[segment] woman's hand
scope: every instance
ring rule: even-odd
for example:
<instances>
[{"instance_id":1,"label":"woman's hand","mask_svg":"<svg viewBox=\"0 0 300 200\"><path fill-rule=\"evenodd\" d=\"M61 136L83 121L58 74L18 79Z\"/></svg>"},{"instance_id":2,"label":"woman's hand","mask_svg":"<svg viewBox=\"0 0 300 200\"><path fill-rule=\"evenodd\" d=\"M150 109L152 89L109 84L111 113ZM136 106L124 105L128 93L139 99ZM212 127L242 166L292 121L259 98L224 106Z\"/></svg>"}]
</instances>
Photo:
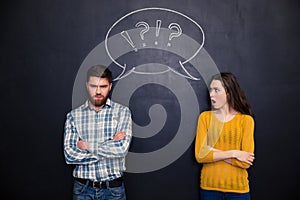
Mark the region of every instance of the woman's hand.
<instances>
[{"instance_id":1,"label":"woman's hand","mask_svg":"<svg viewBox=\"0 0 300 200\"><path fill-rule=\"evenodd\" d=\"M250 165L252 165L255 158L254 155L254 153L243 151L237 150L233 150L233 157L237 159Z\"/></svg>"}]
</instances>

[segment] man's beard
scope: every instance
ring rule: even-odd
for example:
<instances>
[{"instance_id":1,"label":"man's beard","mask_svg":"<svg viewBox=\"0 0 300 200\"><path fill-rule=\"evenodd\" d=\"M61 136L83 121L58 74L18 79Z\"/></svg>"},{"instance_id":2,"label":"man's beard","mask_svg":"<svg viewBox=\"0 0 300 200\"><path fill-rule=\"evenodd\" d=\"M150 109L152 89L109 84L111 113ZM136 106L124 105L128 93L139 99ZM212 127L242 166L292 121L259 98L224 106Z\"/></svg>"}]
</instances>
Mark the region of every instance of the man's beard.
<instances>
[{"instance_id":1,"label":"man's beard","mask_svg":"<svg viewBox=\"0 0 300 200\"><path fill-rule=\"evenodd\" d=\"M90 96L89 95L89 100L93 106L98 107L102 107L106 102L108 98L109 97L104 97L104 98L100 100L100 99L95 100L94 97Z\"/></svg>"}]
</instances>

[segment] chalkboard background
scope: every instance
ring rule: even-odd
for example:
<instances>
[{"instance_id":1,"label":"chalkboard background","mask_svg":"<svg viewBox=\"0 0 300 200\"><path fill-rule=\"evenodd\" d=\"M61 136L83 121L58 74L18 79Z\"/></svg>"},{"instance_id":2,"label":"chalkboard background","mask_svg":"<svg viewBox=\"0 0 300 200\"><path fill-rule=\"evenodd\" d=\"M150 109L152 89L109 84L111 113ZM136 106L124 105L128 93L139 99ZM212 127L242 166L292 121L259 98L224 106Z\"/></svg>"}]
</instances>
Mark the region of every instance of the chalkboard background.
<instances>
[{"instance_id":1,"label":"chalkboard background","mask_svg":"<svg viewBox=\"0 0 300 200\"><path fill-rule=\"evenodd\" d=\"M243 1L239 0L186 0L145 1L131 0L126 1L42 0L44 1L28 0L2 3L1 10L1 102L1 152L0 172L1 176L1 195L7 199L49 199L64 200L72 198L72 167L65 164L63 153L63 130L65 115L72 107L72 91L76 75L82 62L95 46L104 41L107 31L116 20L132 11L146 7L164 7L184 13L199 23L205 31L206 39L204 47L221 71L231 71L237 76L255 113L256 126L255 130L256 158L254 165L249 171L252 198L256 200L274 199L291 199L296 193L296 180L300 179L297 165L299 136L297 115L300 111L299 66L298 48L300 44L299 39L299 5L296 1L288 0ZM201 166L194 160L194 148L193 143L178 160L164 168L149 173L125 173L128 200L173 199L199 200L199 174Z\"/></svg>"}]
</instances>

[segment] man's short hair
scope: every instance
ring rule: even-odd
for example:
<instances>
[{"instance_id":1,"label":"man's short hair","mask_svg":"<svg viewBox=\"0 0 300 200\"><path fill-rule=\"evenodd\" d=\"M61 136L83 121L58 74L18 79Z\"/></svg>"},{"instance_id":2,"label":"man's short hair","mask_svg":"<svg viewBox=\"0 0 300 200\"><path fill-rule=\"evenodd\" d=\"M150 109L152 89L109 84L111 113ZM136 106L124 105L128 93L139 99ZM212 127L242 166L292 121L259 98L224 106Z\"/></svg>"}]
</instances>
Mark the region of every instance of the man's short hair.
<instances>
[{"instance_id":1,"label":"man's short hair","mask_svg":"<svg viewBox=\"0 0 300 200\"><path fill-rule=\"evenodd\" d=\"M109 79L108 80L110 84L112 81L112 73L106 66L100 65L96 65L91 67L90 67L88 71L87 72L87 82L88 82L90 77L93 76L97 77Z\"/></svg>"}]
</instances>

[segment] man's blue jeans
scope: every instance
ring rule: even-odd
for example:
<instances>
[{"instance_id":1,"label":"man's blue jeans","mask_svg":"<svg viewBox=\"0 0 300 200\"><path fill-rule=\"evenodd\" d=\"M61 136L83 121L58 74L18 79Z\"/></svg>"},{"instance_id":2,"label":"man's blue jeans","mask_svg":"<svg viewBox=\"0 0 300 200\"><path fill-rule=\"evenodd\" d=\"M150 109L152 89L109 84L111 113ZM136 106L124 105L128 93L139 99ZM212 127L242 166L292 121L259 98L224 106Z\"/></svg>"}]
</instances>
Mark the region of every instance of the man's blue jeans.
<instances>
[{"instance_id":1,"label":"man's blue jeans","mask_svg":"<svg viewBox=\"0 0 300 200\"><path fill-rule=\"evenodd\" d=\"M201 189L200 192L201 200L250 200L250 193L242 193L224 192L215 191L205 190Z\"/></svg>"},{"instance_id":2,"label":"man's blue jeans","mask_svg":"<svg viewBox=\"0 0 300 200\"><path fill-rule=\"evenodd\" d=\"M73 190L73 200L126 200L126 196L125 192L124 183L119 187L115 187L99 188L90 187L86 185L75 180Z\"/></svg>"}]
</instances>

